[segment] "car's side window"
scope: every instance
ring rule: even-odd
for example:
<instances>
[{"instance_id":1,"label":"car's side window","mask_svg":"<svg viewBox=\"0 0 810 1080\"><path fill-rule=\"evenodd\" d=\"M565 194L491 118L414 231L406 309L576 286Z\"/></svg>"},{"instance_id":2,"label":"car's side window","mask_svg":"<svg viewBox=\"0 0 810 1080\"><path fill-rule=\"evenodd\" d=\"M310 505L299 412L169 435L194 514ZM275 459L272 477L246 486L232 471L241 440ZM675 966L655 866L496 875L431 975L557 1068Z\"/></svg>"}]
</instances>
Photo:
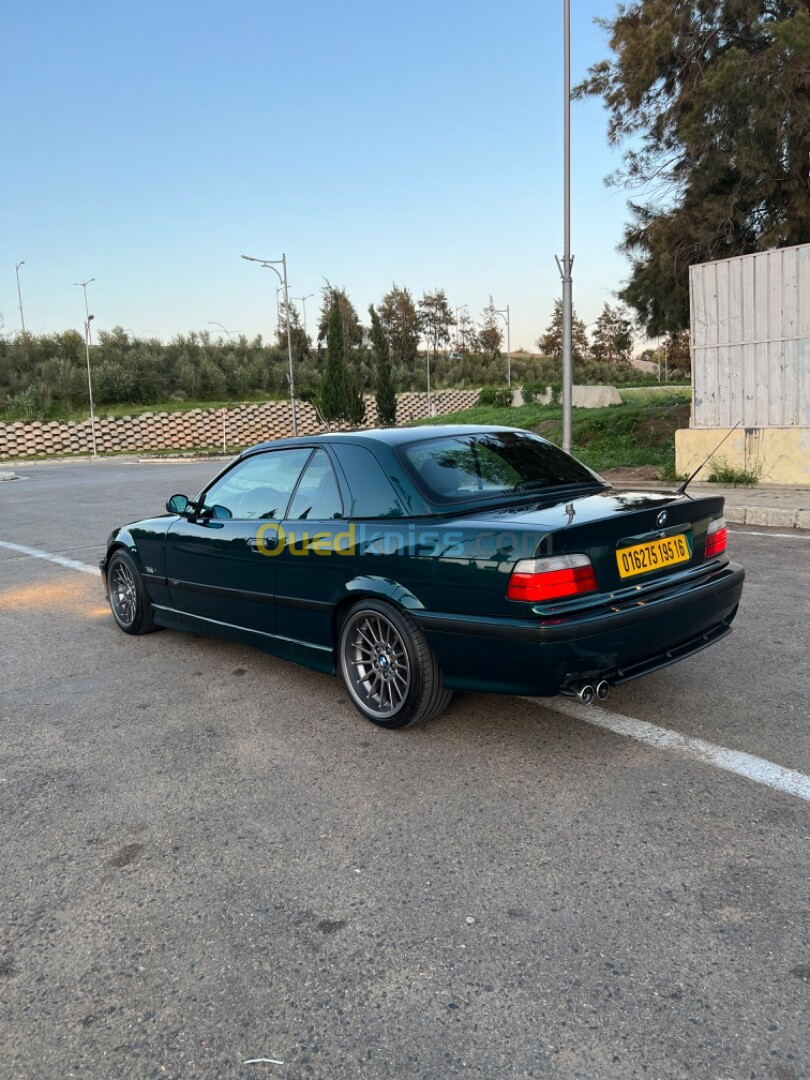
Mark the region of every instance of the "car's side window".
<instances>
[{"instance_id":1,"label":"car's side window","mask_svg":"<svg viewBox=\"0 0 810 1080\"><path fill-rule=\"evenodd\" d=\"M288 513L288 518L298 520L328 520L343 517L342 501L334 471L330 459L324 450L318 449L312 456L301 477Z\"/></svg>"},{"instance_id":2,"label":"car's side window","mask_svg":"<svg viewBox=\"0 0 810 1080\"><path fill-rule=\"evenodd\" d=\"M222 477L211 485L204 494L201 516L247 519L280 520L284 515L291 496L302 470L312 453L312 449L303 447L270 451L252 456L237 464Z\"/></svg>"},{"instance_id":3,"label":"car's side window","mask_svg":"<svg viewBox=\"0 0 810 1080\"><path fill-rule=\"evenodd\" d=\"M335 441L333 448L346 475L353 498L348 516L358 518L384 518L405 516L403 507L386 475L373 453L364 447L348 443L339 443Z\"/></svg>"}]
</instances>

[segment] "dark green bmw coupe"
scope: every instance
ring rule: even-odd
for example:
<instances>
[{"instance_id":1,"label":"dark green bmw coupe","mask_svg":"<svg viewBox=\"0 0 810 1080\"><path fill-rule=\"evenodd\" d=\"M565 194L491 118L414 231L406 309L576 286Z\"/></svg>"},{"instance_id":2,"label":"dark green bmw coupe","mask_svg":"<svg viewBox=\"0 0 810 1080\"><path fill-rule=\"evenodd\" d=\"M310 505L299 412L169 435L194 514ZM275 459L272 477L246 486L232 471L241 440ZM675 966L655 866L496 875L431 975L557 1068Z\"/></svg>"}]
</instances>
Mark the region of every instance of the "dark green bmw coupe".
<instances>
[{"instance_id":1,"label":"dark green bmw coupe","mask_svg":"<svg viewBox=\"0 0 810 1080\"><path fill-rule=\"evenodd\" d=\"M448 426L331 434L266 443L244 451L197 496L173 495L167 502L168 514L119 528L111 535L101 568L115 620L124 632L139 635L160 626L232 638L327 673L339 672L352 701L367 719L388 729L417 724L443 711L454 688L543 696L574 694L586 702L607 696L609 688L689 656L728 634L741 597L744 570L728 560L722 498L658 492L619 492L560 449L530 432L500 427Z\"/></svg>"}]
</instances>

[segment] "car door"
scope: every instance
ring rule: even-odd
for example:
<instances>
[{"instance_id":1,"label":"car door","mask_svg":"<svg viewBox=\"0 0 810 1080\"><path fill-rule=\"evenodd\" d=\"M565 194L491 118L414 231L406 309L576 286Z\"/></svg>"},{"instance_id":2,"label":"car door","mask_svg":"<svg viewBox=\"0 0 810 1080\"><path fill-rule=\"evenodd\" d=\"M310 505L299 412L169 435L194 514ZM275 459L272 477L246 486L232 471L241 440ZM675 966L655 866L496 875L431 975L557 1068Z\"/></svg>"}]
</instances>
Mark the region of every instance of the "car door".
<instances>
[{"instance_id":1,"label":"car door","mask_svg":"<svg viewBox=\"0 0 810 1080\"><path fill-rule=\"evenodd\" d=\"M333 464L325 449L319 448L314 451L301 476L286 514L274 559L277 572L277 633L283 637L320 646L331 645L331 617L334 601L351 571L350 560L346 556L351 534L344 513L343 499Z\"/></svg>"},{"instance_id":2,"label":"car door","mask_svg":"<svg viewBox=\"0 0 810 1080\"><path fill-rule=\"evenodd\" d=\"M275 531L284 517L291 495L313 448L297 447L259 452L239 461L207 488L189 510L168 528L166 540L166 568L172 606L179 611L211 623L241 627L266 634L276 633L275 595L276 573L275 560L269 556Z\"/></svg>"}]
</instances>

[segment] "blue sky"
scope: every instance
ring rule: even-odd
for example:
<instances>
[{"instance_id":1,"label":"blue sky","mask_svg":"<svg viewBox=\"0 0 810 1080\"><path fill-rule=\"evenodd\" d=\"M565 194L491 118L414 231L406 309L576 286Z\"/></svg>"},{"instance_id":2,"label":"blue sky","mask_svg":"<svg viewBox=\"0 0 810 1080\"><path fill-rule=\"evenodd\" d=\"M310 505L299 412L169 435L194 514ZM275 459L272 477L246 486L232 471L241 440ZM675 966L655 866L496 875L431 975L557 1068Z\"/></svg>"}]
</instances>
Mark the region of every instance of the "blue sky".
<instances>
[{"instance_id":1,"label":"blue sky","mask_svg":"<svg viewBox=\"0 0 810 1080\"><path fill-rule=\"evenodd\" d=\"M0 178L0 306L7 333L20 328L14 263L26 260L20 271L26 327L34 333L82 326L84 308L78 280L96 278L88 291L96 328L121 327L166 338L216 321L243 333L272 335L275 324L275 276L238 258L241 253L288 260L291 295L316 294L306 307L311 332L324 279L345 287L362 316L396 282L415 293L444 286L452 306L467 304L476 321L491 293L498 307L511 306L513 348L530 347L547 324L561 284L554 256L562 253L562 0L331 0L237 0L230 4L183 0L126 4L9 0L4 9L0 86L5 153ZM605 188L602 178L619 163L606 141L606 113L598 100L572 104L572 242L576 312L590 324L629 272L617 249L626 215L626 193ZM616 4L605 0L572 0L572 80L608 53L605 38L593 17L614 15Z\"/></svg>"}]
</instances>

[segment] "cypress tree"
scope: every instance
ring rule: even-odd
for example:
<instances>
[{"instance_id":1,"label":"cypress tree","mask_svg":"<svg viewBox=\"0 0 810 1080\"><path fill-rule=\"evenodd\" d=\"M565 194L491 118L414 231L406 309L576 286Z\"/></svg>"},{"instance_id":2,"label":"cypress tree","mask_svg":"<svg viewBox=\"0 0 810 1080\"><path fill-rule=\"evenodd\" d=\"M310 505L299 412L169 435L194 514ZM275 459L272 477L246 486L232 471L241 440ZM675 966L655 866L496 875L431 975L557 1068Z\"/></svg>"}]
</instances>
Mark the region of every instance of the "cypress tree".
<instances>
[{"instance_id":1,"label":"cypress tree","mask_svg":"<svg viewBox=\"0 0 810 1080\"><path fill-rule=\"evenodd\" d=\"M319 395L319 409L327 422L345 419L347 410L343 326L339 303L333 302L331 307L327 331L327 360Z\"/></svg>"},{"instance_id":2,"label":"cypress tree","mask_svg":"<svg viewBox=\"0 0 810 1080\"><path fill-rule=\"evenodd\" d=\"M371 322L371 339L375 369L375 397L380 425L386 427L395 426L397 403L390 357L389 343L380 319L374 305L369 305L369 311Z\"/></svg>"}]
</instances>

